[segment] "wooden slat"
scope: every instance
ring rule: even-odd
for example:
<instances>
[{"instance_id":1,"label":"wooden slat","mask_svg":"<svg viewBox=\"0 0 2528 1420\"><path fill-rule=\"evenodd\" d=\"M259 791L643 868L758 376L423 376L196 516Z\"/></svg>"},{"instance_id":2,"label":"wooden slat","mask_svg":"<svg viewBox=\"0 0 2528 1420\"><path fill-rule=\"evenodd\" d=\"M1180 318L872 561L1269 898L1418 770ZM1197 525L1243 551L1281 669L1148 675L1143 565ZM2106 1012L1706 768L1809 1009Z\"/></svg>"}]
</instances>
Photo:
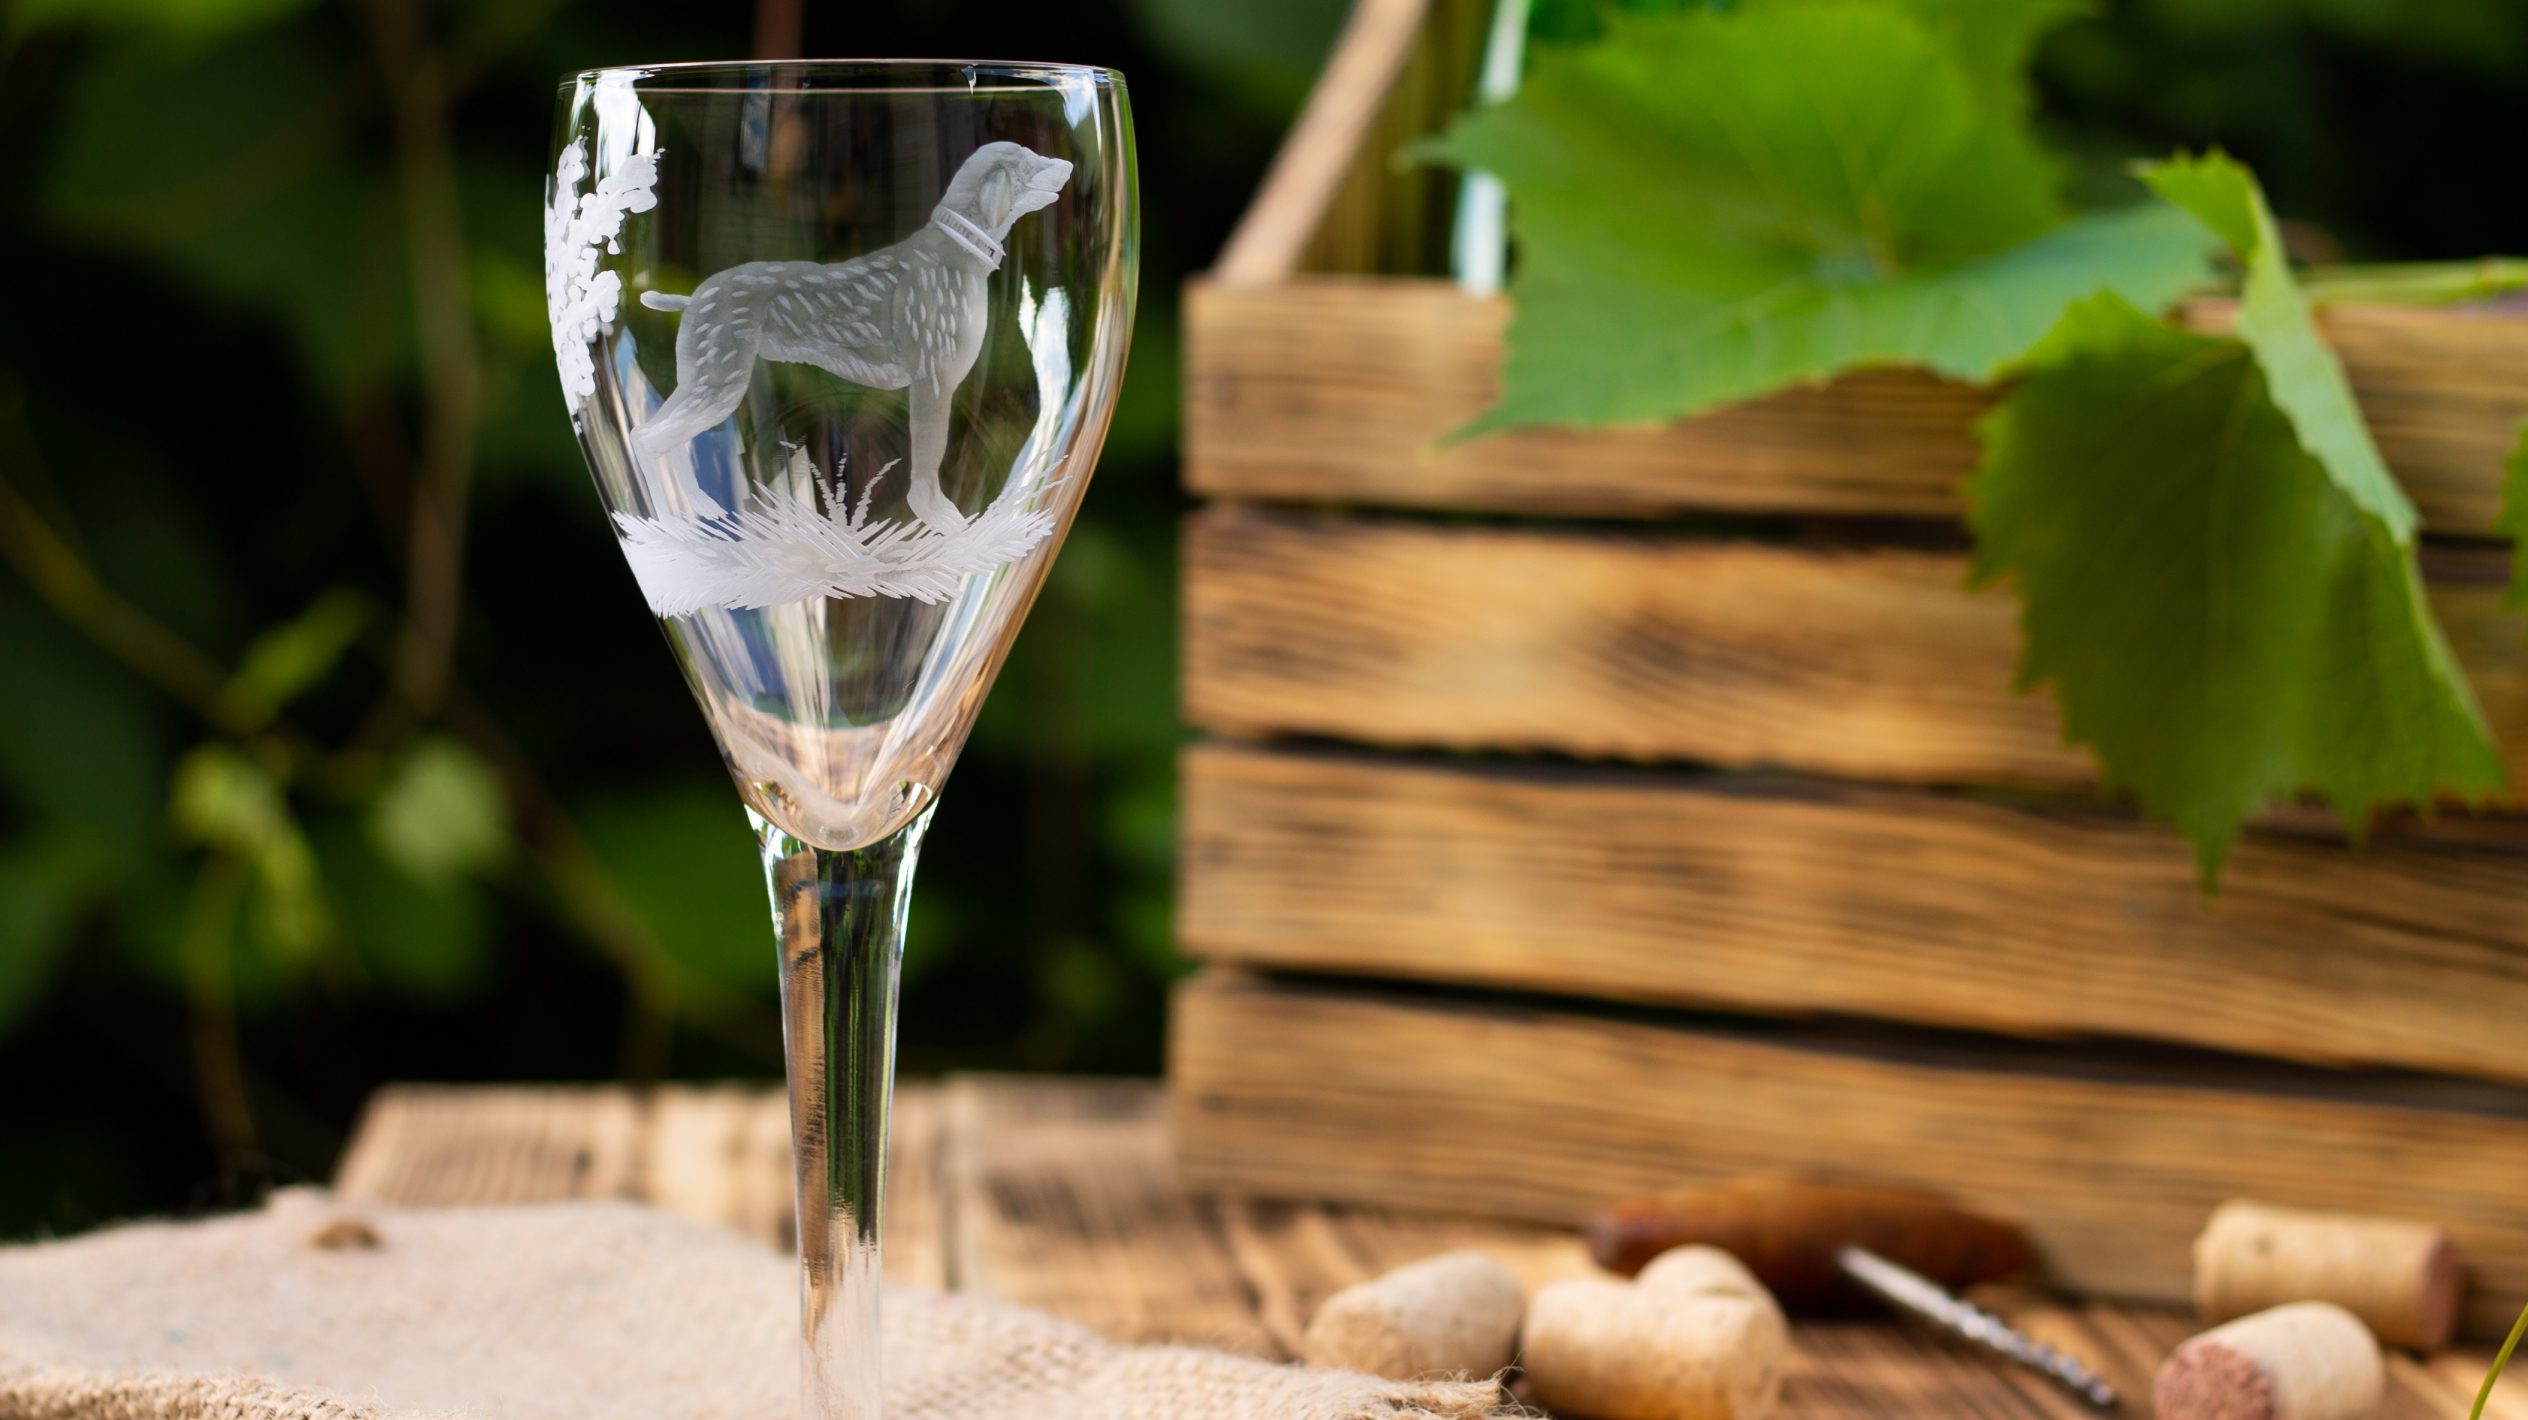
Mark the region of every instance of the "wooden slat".
<instances>
[{"instance_id":1,"label":"wooden slat","mask_svg":"<svg viewBox=\"0 0 2528 1420\"><path fill-rule=\"evenodd\" d=\"M1525 432L1437 447L1493 399L1507 302L1468 296L1445 282L1396 278L1303 277L1267 285L1195 284L1186 303L1186 482L1204 495L1528 514L1659 517L1698 510L1949 518L1959 511L1957 488L1977 457L1970 426L1990 401L1975 389L1908 372L1866 373L1752 402L1666 428L1587 433ZM2320 324L2344 361L2382 451L2434 532L2486 536L2499 501L2500 467L2528 410L2528 317L2466 310L2355 307L2326 311ZM2188 311L2198 325L2225 325L2228 308L2209 302Z\"/></svg>"},{"instance_id":2,"label":"wooden slat","mask_svg":"<svg viewBox=\"0 0 2528 1420\"><path fill-rule=\"evenodd\" d=\"M1348 175L1355 170L1390 93L1413 53L1431 0L1357 0L1328 65L1214 268L1214 279L1230 285L1274 281L1291 274L1325 222Z\"/></svg>"},{"instance_id":3,"label":"wooden slat","mask_svg":"<svg viewBox=\"0 0 2528 1420\"><path fill-rule=\"evenodd\" d=\"M500 1087L397 1086L378 1092L337 1172L336 1190L346 1196L428 1206L525 1200L645 1196L647 1108L639 1098L623 1090L532 1086Z\"/></svg>"},{"instance_id":4,"label":"wooden slat","mask_svg":"<svg viewBox=\"0 0 2528 1420\"><path fill-rule=\"evenodd\" d=\"M2528 1082L2528 913L2528 826L2504 822L2454 840L2416 826L2384 831L2357 853L2319 834L2251 831L2229 861L2217 901L2201 894L2188 848L2169 833L2102 810L1994 802L1841 784L1534 766L1471 765L1214 745L1191 748L1181 762L1179 946L1190 957L1259 967L1522 989L1635 1003L1857 1015L2036 1036L2083 1034L2155 1039L2319 1064L2384 1065Z\"/></svg>"},{"instance_id":5,"label":"wooden slat","mask_svg":"<svg viewBox=\"0 0 2528 1420\"><path fill-rule=\"evenodd\" d=\"M2528 1299L2528 1200L2516 1183L2528 1146L2528 1120L2359 1097L2226 1089L2203 1081L2135 1071L2120 1077L2055 1073L2064 1063L1995 1050L1949 1058L1879 1054L1557 1013L1251 980L1211 972L1179 989L1171 1045L1179 1161L1194 1184L1275 1196L1375 1202L1568 1223L1621 1196L1751 1172L1827 1172L1937 1188L2029 1226L2058 1281L2094 1295L2174 1301L2188 1295L2190 1241L2214 1206L2232 1196L2435 1219L2448 1225L2474 1271L2466 1318L2474 1335L2498 1334Z\"/></svg>"},{"instance_id":6,"label":"wooden slat","mask_svg":"<svg viewBox=\"0 0 2528 1420\"><path fill-rule=\"evenodd\" d=\"M2003 590L1966 591L1964 558L1953 553L1810 548L1565 529L1462 527L1278 513L1228 506L1198 510L1187 525L1184 610L1184 711L1195 724L1236 735L1315 735L1386 746L1553 752L1592 757L1782 768L1899 782L2079 788L2095 782L2090 758L2062 744L2052 696L2012 690L2018 642L2016 601ZM2513 782L2528 787L2528 659L2517 616L2503 610L2490 552L2449 556L2462 581L2434 584L2433 603L2509 760Z\"/></svg>"},{"instance_id":7,"label":"wooden slat","mask_svg":"<svg viewBox=\"0 0 2528 1420\"><path fill-rule=\"evenodd\" d=\"M885 1272L888 1281L946 1290L950 1285L948 1253L956 1234L943 1179L948 1154L946 1084L929 1080L897 1089L893 1104L884 1227ZM787 1200L791 1192L785 1092L781 1120L783 1197ZM783 1209L785 1220L795 1209L794 1201Z\"/></svg>"},{"instance_id":8,"label":"wooden slat","mask_svg":"<svg viewBox=\"0 0 2528 1420\"><path fill-rule=\"evenodd\" d=\"M1122 1340L1184 1340L1267 1357L1281 1354L1257 1315L1219 1231L1177 1184L1167 1143L1164 1099L1142 1085L962 1076L948 1085L942 1179L953 1218L948 1268L953 1286L1034 1306Z\"/></svg>"},{"instance_id":9,"label":"wooden slat","mask_svg":"<svg viewBox=\"0 0 2528 1420\"><path fill-rule=\"evenodd\" d=\"M727 1225L785 1251L795 1244L786 1097L776 1088L756 1085L669 1086L643 1094L615 1087L531 1086L394 1086L373 1097L336 1173L335 1190L345 1195L421 1206L612 1197L639 1199L697 1219ZM934 1086L910 1081L897 1090L889 1163L886 1270L891 1282L943 1286L946 1222L936 1182L941 1111Z\"/></svg>"},{"instance_id":10,"label":"wooden slat","mask_svg":"<svg viewBox=\"0 0 2528 1420\"><path fill-rule=\"evenodd\" d=\"M643 1198L669 1210L725 1224L784 1251L796 1245L786 1098L759 1086L721 1085L665 1089L649 1098ZM891 1159L900 1174L904 1157Z\"/></svg>"}]
</instances>

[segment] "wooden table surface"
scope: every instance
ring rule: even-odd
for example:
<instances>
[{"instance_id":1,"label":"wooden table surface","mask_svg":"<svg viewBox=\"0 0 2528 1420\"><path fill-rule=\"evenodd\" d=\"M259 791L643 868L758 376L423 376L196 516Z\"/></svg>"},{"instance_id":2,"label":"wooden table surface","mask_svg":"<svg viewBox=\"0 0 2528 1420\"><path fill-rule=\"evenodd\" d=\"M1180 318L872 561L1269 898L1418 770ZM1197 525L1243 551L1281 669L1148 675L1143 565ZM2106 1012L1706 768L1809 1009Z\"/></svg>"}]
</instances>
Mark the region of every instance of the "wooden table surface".
<instances>
[{"instance_id":1,"label":"wooden table surface","mask_svg":"<svg viewBox=\"0 0 2528 1420\"><path fill-rule=\"evenodd\" d=\"M1153 1082L963 1075L900 1089L891 1162L886 1263L890 1280L990 1295L1050 1311L1124 1340L1183 1340L1275 1358L1292 1356L1309 1310L1330 1291L1452 1246L1483 1247L1530 1283L1591 1271L1577 1238L1544 1228L1373 1209L1186 1196L1172 1174L1163 1091ZM605 1087L395 1087L373 1100L336 1176L343 1194L416 1205L624 1196L729 1225L786 1250L792 1209L785 1104L778 1090L749 1085L632 1091ZM1938 1336L1888 1321L1800 1324L1784 1420L1902 1420L1903 1416L2094 1420L2094 1414L2040 1381L1952 1347ZM2148 1379L2166 1350L2194 1328L2175 1312L2017 1297L1993 1299L2026 1331L2091 1360L2127 1395L2126 1414L2147 1415ZM2423 1361L2394 1356L2384 1420L2464 1417L2489 1356L2462 1350ZM2528 1420L2528 1388L2505 1383L2488 1414ZM1501 1167L1521 1167L1514 1142L1504 1141Z\"/></svg>"}]
</instances>

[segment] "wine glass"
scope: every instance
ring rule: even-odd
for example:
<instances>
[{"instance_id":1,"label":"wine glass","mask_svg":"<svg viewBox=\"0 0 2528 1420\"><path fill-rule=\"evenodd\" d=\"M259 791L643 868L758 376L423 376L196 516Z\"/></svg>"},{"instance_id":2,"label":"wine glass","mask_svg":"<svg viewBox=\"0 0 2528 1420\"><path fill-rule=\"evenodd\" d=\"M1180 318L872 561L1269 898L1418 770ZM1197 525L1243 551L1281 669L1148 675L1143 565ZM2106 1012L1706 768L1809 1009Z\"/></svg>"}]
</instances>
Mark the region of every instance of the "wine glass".
<instances>
[{"instance_id":1,"label":"wine glass","mask_svg":"<svg viewBox=\"0 0 2528 1420\"><path fill-rule=\"evenodd\" d=\"M805 1413L828 1420L874 1420L878 1412L880 1237L900 947L918 848L942 786L1085 490L1123 370L1136 290L1135 153L1124 82L1113 70L1059 64L937 61L782 62L600 68L566 81L546 210L548 304L564 394L586 458L635 577L715 735L760 842L777 941L797 1183Z\"/></svg>"}]
</instances>

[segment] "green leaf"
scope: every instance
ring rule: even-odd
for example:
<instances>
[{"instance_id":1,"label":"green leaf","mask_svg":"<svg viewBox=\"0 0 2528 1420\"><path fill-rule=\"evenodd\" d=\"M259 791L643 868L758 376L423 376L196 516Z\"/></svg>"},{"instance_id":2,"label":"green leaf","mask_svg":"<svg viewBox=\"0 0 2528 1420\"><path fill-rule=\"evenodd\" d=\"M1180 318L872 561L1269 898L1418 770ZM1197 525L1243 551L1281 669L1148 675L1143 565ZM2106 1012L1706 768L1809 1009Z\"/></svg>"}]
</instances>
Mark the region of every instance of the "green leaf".
<instances>
[{"instance_id":1,"label":"green leaf","mask_svg":"<svg viewBox=\"0 0 2528 1420\"><path fill-rule=\"evenodd\" d=\"M2346 495L2379 519L2399 545L2410 546L2417 527L2416 513L2381 458L2363 420L2342 367L2315 328L2308 304L2294 281L2272 217L2254 177L2243 167L2217 151L2140 166L2138 175L2161 196L2191 212L2229 245L2246 271L2235 334L2248 345L2265 374L2274 401L2288 414L2300 440Z\"/></svg>"},{"instance_id":2,"label":"green leaf","mask_svg":"<svg viewBox=\"0 0 2528 1420\"><path fill-rule=\"evenodd\" d=\"M669 958L702 979L761 998L777 986L777 964L763 874L743 811L725 781L602 798L586 805L577 815L588 844L626 902Z\"/></svg>"},{"instance_id":3,"label":"green leaf","mask_svg":"<svg viewBox=\"0 0 2528 1420\"><path fill-rule=\"evenodd\" d=\"M1984 68L2027 43L2017 29L1995 36L2000 5L1779 0L1741 13L1609 18L1607 39L1585 48L1542 51L1519 96L1463 118L1428 150L1445 161L1498 174L1511 192L1519 253L1503 397L1468 433L1539 424L1602 425L1665 419L1858 367L1907 363L1980 380L2042 336L2063 304L2104 287L2155 308L2205 279L2211 242L2195 223L2157 204L2062 224L2053 171ZM1944 10L1950 29L1937 34L1916 10ZM1979 44L1974 72L1959 56L1971 38Z\"/></svg>"},{"instance_id":4,"label":"green leaf","mask_svg":"<svg viewBox=\"0 0 2528 1420\"><path fill-rule=\"evenodd\" d=\"M2052 683L2063 705L2066 738L2095 746L2109 779L2193 839L2208 884L2242 823L2275 800L2307 788L2327 797L2356 834L2373 804L2429 801L2442 790L2489 794L2503 783L2503 765L2426 603L2410 549L2307 450L2264 365L2246 342L2176 331L2111 295L2076 304L2029 359L2026 375L1983 424L1984 458L1969 488L1980 580L2011 576L2023 603L2021 684Z\"/></svg>"},{"instance_id":5,"label":"green leaf","mask_svg":"<svg viewBox=\"0 0 2528 1420\"><path fill-rule=\"evenodd\" d=\"M170 815L179 832L189 840L252 858L274 839L292 830L292 823L281 786L267 771L228 745L212 744L199 747L178 762L169 798Z\"/></svg>"},{"instance_id":6,"label":"green leaf","mask_svg":"<svg viewBox=\"0 0 2528 1420\"><path fill-rule=\"evenodd\" d=\"M2503 601L2504 606L2514 610L2528 608L2528 422L2520 427L2520 441L2503 465L2504 476L2502 506L2494 522L2494 530L2512 539L2512 576Z\"/></svg>"},{"instance_id":7,"label":"green leaf","mask_svg":"<svg viewBox=\"0 0 2528 1420\"><path fill-rule=\"evenodd\" d=\"M1964 381L1987 381L2042 336L2066 304L2103 288L2155 308L2201 282L2206 241L2197 224L2176 209L2154 204L2076 219L2038 238L1961 267L1857 285L1791 281L1746 296L1723 298L1688 290L1561 281L1539 274L1513 280L1517 304L1502 398L1466 431L1476 434L1540 424L1600 426L1679 418L1785 387L1864 367L1915 364Z\"/></svg>"},{"instance_id":8,"label":"green leaf","mask_svg":"<svg viewBox=\"0 0 2528 1420\"><path fill-rule=\"evenodd\" d=\"M412 877L435 881L494 870L508 861L513 845L508 805L497 773L462 745L439 736L420 740L400 759L369 809L369 830L387 860Z\"/></svg>"},{"instance_id":9,"label":"green leaf","mask_svg":"<svg viewBox=\"0 0 2528 1420\"><path fill-rule=\"evenodd\" d=\"M2013 114L2023 111L2031 100L2025 70L2038 40L2064 22L2090 14L2092 7L2081 0L1903 0L1904 6L1949 47L1982 97L2001 110Z\"/></svg>"},{"instance_id":10,"label":"green leaf","mask_svg":"<svg viewBox=\"0 0 2528 1420\"><path fill-rule=\"evenodd\" d=\"M345 820L319 827L311 836L346 944L380 984L392 990L432 1000L452 1000L483 980L489 969L490 912L481 887L465 877L419 878L388 860L367 835Z\"/></svg>"},{"instance_id":11,"label":"green leaf","mask_svg":"<svg viewBox=\"0 0 2528 1420\"><path fill-rule=\"evenodd\" d=\"M358 593L338 587L319 596L302 614L260 635L249 645L228 688L228 694L258 726L326 677L354 641L367 620L367 605Z\"/></svg>"},{"instance_id":12,"label":"green leaf","mask_svg":"<svg viewBox=\"0 0 2528 1420\"><path fill-rule=\"evenodd\" d=\"M214 744L197 748L178 763L170 796L170 818L184 837L247 862L254 870L256 922L265 940L283 960L305 960L332 931L313 853L291 810L282 784L261 766L229 746Z\"/></svg>"}]
</instances>

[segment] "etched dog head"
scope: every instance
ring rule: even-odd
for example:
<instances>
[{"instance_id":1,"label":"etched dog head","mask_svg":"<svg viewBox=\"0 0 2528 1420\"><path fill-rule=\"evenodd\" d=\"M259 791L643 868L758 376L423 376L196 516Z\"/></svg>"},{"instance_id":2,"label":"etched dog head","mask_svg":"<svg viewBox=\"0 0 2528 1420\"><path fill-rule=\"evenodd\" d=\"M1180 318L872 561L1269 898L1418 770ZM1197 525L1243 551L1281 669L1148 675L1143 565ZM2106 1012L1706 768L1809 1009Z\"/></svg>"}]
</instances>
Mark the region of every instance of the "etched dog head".
<instances>
[{"instance_id":1,"label":"etched dog head","mask_svg":"<svg viewBox=\"0 0 2528 1420\"><path fill-rule=\"evenodd\" d=\"M1005 235L1016 218L1052 205L1074 169L1069 161L1044 157L1015 142L997 141L979 148L962 164L938 204L956 212L997 236Z\"/></svg>"}]
</instances>

